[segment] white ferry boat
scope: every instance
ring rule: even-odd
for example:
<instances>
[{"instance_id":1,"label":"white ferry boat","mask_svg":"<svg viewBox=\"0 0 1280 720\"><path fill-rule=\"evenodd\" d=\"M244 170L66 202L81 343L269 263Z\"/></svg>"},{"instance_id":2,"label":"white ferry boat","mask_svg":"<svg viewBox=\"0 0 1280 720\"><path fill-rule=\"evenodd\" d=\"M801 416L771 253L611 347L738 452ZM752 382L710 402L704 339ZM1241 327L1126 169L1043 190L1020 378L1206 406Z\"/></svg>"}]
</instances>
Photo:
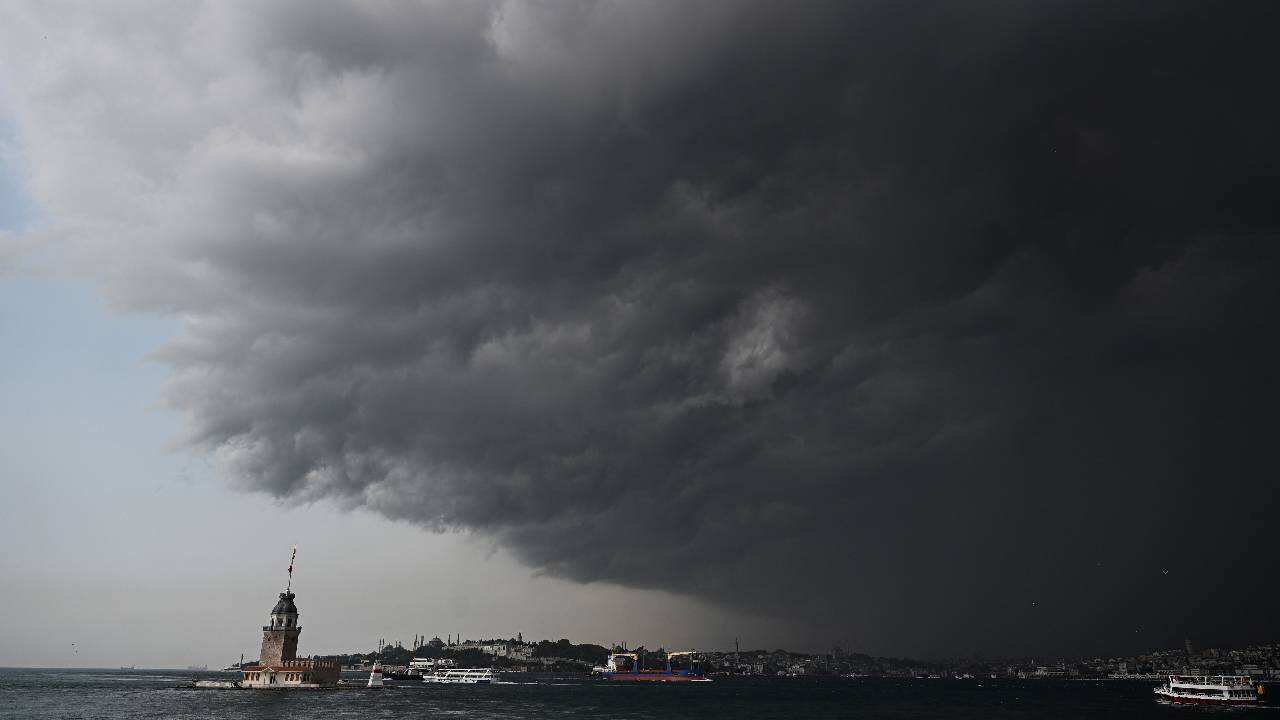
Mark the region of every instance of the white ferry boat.
<instances>
[{"instance_id":1,"label":"white ferry boat","mask_svg":"<svg viewBox=\"0 0 1280 720\"><path fill-rule=\"evenodd\" d=\"M1261 687L1255 688L1248 676L1193 676L1169 675L1167 683L1154 689L1157 701L1170 704L1210 705L1229 706L1255 706L1260 704Z\"/></svg>"},{"instance_id":2,"label":"white ferry boat","mask_svg":"<svg viewBox=\"0 0 1280 720\"><path fill-rule=\"evenodd\" d=\"M490 684L495 680L493 670L489 668L479 668L475 669L459 669L441 670L434 673L423 675L423 681L427 683L450 684Z\"/></svg>"},{"instance_id":3,"label":"white ferry boat","mask_svg":"<svg viewBox=\"0 0 1280 720\"><path fill-rule=\"evenodd\" d=\"M410 672L416 671L421 674L456 668L456 661L451 658L441 658L437 659L414 657L410 662L408 667Z\"/></svg>"}]
</instances>

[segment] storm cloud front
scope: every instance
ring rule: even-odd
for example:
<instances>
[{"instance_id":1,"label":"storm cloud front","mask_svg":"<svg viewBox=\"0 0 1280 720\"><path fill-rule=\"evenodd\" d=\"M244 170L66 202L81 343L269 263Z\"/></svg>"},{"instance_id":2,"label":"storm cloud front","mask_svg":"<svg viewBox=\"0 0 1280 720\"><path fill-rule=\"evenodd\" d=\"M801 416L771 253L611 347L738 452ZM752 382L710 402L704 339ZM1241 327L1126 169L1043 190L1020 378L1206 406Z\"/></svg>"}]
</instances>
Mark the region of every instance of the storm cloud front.
<instances>
[{"instance_id":1,"label":"storm cloud front","mask_svg":"<svg viewBox=\"0 0 1280 720\"><path fill-rule=\"evenodd\" d=\"M473 531L554 577L672 590L791 624L799 646L917 655L1114 652L1182 643L1227 644L1280 633L1267 602L1278 586L1261 558L1274 549L1277 270L1276 6L1257 3L859 3L476 3L367 5L226 3L31 9L0 30L6 52L1 103L16 117L41 221L22 240L90 274L122 309L177 317L183 330L156 354L172 371L165 400L188 418L181 442L213 457L232 486L297 502L328 500L442 531Z\"/></svg>"}]
</instances>

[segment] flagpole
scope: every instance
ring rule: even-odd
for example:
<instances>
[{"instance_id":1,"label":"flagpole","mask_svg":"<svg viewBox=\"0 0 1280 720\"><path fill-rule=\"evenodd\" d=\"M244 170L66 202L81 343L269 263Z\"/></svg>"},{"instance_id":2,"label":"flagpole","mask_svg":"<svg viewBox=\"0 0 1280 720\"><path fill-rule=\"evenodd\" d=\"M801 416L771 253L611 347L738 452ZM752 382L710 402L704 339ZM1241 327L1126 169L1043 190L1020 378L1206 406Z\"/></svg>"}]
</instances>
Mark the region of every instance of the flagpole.
<instances>
[{"instance_id":1,"label":"flagpole","mask_svg":"<svg viewBox=\"0 0 1280 720\"><path fill-rule=\"evenodd\" d=\"M288 568L288 582L286 592L287 593L291 592L291 583L294 559L296 559L296 545L294 545L292 551L291 557Z\"/></svg>"}]
</instances>

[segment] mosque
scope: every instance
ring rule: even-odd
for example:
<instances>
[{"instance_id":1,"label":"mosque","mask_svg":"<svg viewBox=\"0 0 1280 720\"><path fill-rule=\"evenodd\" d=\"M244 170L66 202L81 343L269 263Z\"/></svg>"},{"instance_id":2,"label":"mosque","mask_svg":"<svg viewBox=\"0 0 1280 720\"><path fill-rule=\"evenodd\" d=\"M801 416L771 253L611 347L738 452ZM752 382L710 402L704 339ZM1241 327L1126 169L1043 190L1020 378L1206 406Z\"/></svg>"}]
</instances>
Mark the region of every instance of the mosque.
<instances>
[{"instance_id":1,"label":"mosque","mask_svg":"<svg viewBox=\"0 0 1280 720\"><path fill-rule=\"evenodd\" d=\"M299 613L294 601L296 596L291 590L292 558L289 569L290 582L285 592L279 594L279 598L270 614L269 625L263 627L263 639L258 663L242 667L241 687L256 688L314 688L337 686L342 668L338 659L297 658L297 648L301 628L298 622Z\"/></svg>"}]
</instances>

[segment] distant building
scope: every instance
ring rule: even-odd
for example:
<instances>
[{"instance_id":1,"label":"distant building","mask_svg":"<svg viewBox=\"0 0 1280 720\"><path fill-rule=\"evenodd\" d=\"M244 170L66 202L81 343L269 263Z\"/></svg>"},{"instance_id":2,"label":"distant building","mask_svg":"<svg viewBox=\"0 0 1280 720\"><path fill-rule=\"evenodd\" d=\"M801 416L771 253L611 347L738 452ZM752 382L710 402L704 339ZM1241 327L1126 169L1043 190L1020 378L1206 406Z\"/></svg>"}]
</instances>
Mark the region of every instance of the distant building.
<instances>
[{"instance_id":1,"label":"distant building","mask_svg":"<svg viewBox=\"0 0 1280 720\"><path fill-rule=\"evenodd\" d=\"M486 642L468 643L463 647L477 649L486 654L520 661L525 661L531 659L532 647L519 642L513 643L506 641L497 641L495 642Z\"/></svg>"},{"instance_id":2,"label":"distant building","mask_svg":"<svg viewBox=\"0 0 1280 720\"><path fill-rule=\"evenodd\" d=\"M333 686L338 684L340 673L340 665L337 659L298 659L297 654L298 641L301 630L298 620L298 611L294 601L296 595L287 589L279 598L271 613L268 626L264 626L260 657L257 664L242 667L242 686L254 688L299 688Z\"/></svg>"}]
</instances>

